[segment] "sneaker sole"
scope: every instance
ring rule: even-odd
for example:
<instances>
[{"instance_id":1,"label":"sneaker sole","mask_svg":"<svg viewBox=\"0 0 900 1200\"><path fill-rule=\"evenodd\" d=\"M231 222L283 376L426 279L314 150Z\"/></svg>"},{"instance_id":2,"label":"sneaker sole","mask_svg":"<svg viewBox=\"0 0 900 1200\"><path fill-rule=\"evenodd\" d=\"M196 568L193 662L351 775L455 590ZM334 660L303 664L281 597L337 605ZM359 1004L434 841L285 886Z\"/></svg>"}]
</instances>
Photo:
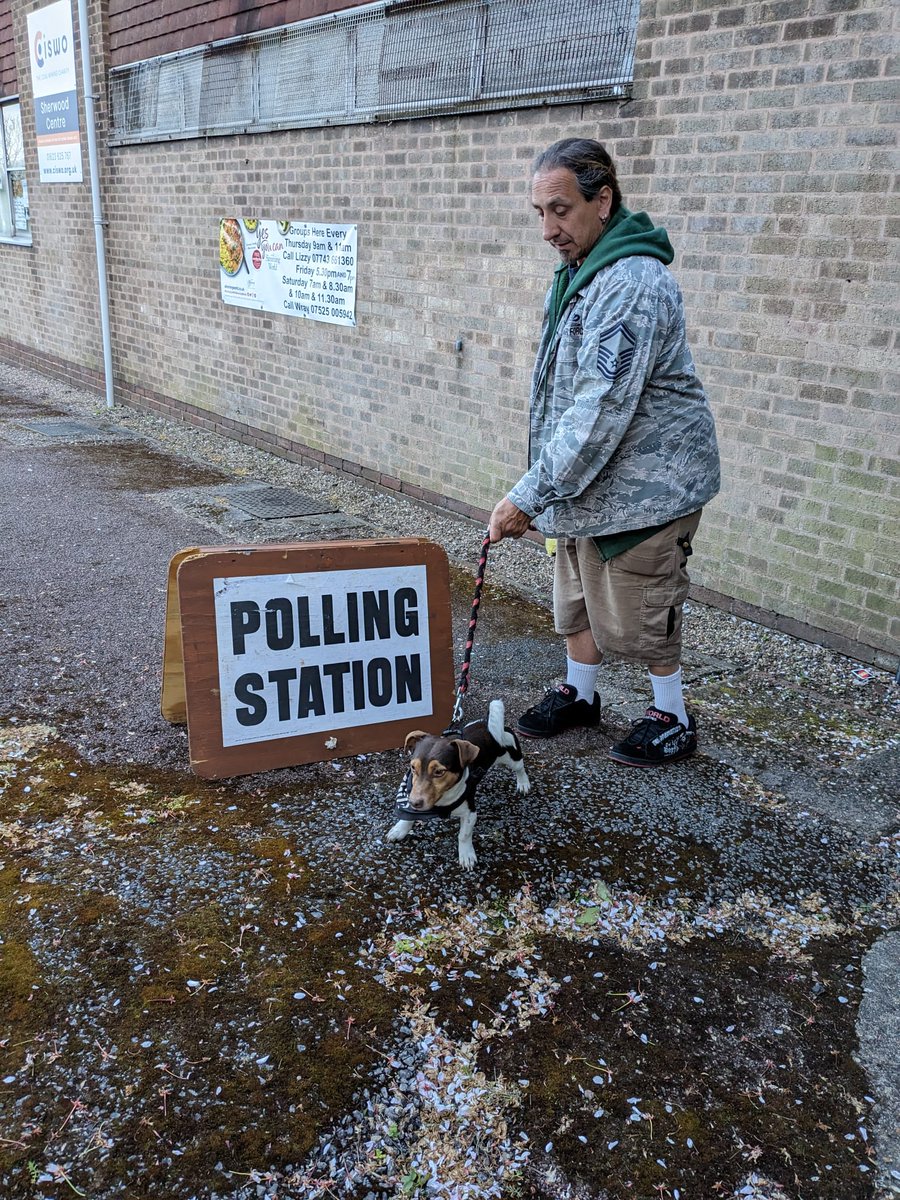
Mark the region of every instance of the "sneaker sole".
<instances>
[{"instance_id":1,"label":"sneaker sole","mask_svg":"<svg viewBox=\"0 0 900 1200\"><path fill-rule=\"evenodd\" d=\"M685 760L696 753L696 747L685 752L662 759L652 760L632 758L611 749L607 753L608 758L623 765L641 768L651 768L662 767Z\"/></svg>"}]
</instances>

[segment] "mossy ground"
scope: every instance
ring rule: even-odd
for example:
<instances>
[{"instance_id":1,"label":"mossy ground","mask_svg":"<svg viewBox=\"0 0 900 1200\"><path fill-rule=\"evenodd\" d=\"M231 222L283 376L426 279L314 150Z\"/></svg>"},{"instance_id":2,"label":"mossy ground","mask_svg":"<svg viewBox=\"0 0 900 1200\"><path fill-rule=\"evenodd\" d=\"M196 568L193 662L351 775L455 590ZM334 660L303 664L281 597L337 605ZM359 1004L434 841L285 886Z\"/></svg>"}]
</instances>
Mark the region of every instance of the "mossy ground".
<instances>
[{"instance_id":1,"label":"mossy ground","mask_svg":"<svg viewBox=\"0 0 900 1200\"><path fill-rule=\"evenodd\" d=\"M476 888L448 907L447 882L459 891L447 830L432 838L439 867L411 874L364 830L370 861L348 840L322 831L322 797L342 802L326 767L310 769L309 792L271 808L269 792L255 786L207 783L136 767L90 767L47 732L8 727L2 736L4 853L0 878L0 1007L6 1015L0 1046L4 1132L0 1141L0 1187L4 1196L237 1196L247 1181L284 1172L280 1196L325 1195L298 1181L303 1162L342 1117L355 1111L377 1068L398 1051L397 1018L416 1009L455 1046L474 1045L478 1070L510 1100L509 1130L529 1145L528 1164L505 1174L504 1195L629 1197L729 1197L752 1170L779 1182L787 1197L860 1200L873 1196L865 1078L852 1058L861 956L877 927L852 926L850 903L788 954L777 953L734 909L698 930L677 908L696 919L717 855L689 838L673 852L653 848L624 832L598 852L588 833L554 849L555 866L583 881L576 889L549 878L528 879L528 850L518 846L486 897ZM377 756L357 767L350 788L390 793L397 764ZM384 1194L426 1195L425 1177L410 1167ZM628 920L649 927L671 917L675 924L633 940ZM365 1150L361 1132L359 1156L372 1172L380 1151ZM877 879L876 866L862 855L854 869ZM672 905L674 870L682 893Z\"/></svg>"}]
</instances>

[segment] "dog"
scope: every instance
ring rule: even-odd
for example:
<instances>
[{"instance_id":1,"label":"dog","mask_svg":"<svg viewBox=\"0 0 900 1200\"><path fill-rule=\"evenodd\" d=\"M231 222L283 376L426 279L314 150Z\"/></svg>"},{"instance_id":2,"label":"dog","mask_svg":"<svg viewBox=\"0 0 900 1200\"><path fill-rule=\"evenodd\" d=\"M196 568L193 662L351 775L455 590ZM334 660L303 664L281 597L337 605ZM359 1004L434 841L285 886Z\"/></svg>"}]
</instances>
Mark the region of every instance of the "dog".
<instances>
[{"instance_id":1,"label":"dog","mask_svg":"<svg viewBox=\"0 0 900 1200\"><path fill-rule=\"evenodd\" d=\"M502 701L496 699L490 703L488 719L471 722L462 729L459 737L433 736L419 730L409 733L403 746L411 753L410 768L397 794L397 811L415 814L398 820L386 835L386 841L395 842L406 838L417 818L427 816L459 819L458 851L460 867L471 869L478 860L471 840L476 821L475 794L478 785L495 762L500 762L515 774L517 793L527 794L531 787L518 738L504 723L505 715Z\"/></svg>"}]
</instances>

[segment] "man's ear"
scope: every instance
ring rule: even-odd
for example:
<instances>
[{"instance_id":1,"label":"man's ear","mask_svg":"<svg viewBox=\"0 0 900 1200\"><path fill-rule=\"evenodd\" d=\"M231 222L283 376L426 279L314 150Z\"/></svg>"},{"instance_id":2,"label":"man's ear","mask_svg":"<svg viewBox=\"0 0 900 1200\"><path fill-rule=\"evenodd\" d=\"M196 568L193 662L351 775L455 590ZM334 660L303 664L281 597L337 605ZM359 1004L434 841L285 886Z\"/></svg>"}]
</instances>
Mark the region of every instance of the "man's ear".
<instances>
[{"instance_id":1,"label":"man's ear","mask_svg":"<svg viewBox=\"0 0 900 1200\"><path fill-rule=\"evenodd\" d=\"M606 213L606 220L608 220L611 211L613 200L613 194L612 190L608 185L604 185L594 198L598 213Z\"/></svg>"},{"instance_id":2,"label":"man's ear","mask_svg":"<svg viewBox=\"0 0 900 1200\"><path fill-rule=\"evenodd\" d=\"M409 751L422 739L427 736L426 732L419 730L408 733L404 742L404 749Z\"/></svg>"},{"instance_id":3,"label":"man's ear","mask_svg":"<svg viewBox=\"0 0 900 1200\"><path fill-rule=\"evenodd\" d=\"M461 739L453 739L453 743L457 748L459 755L461 766L466 766L476 758L480 752L478 746L468 741Z\"/></svg>"}]
</instances>

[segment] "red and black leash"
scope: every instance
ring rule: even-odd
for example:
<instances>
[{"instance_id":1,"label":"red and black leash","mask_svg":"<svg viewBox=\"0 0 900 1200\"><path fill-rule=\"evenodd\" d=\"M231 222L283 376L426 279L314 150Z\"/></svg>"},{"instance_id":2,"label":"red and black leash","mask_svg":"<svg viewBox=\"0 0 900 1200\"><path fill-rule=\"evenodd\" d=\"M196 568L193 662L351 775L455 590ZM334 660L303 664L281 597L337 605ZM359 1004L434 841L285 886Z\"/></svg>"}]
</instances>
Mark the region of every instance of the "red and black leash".
<instances>
[{"instance_id":1,"label":"red and black leash","mask_svg":"<svg viewBox=\"0 0 900 1200\"><path fill-rule=\"evenodd\" d=\"M450 725L444 731L444 737L458 733L461 727L462 707L463 698L469 687L469 670L490 541L489 534L486 530L481 548L475 582L475 587L465 646L463 662L460 673L454 707ZM448 808L436 807L426 810L412 810L405 806L412 786L412 770L408 768L395 796L395 808L401 819L409 821L439 817L444 819L452 815L455 808L465 800L465 792L456 803Z\"/></svg>"},{"instance_id":2,"label":"red and black leash","mask_svg":"<svg viewBox=\"0 0 900 1200\"><path fill-rule=\"evenodd\" d=\"M490 542L489 531L486 531L481 547L477 572L475 578L475 587L462 665L459 678L456 697L451 721L450 730L458 726L462 715L462 702L469 686L469 674L471 657L480 604Z\"/></svg>"}]
</instances>

